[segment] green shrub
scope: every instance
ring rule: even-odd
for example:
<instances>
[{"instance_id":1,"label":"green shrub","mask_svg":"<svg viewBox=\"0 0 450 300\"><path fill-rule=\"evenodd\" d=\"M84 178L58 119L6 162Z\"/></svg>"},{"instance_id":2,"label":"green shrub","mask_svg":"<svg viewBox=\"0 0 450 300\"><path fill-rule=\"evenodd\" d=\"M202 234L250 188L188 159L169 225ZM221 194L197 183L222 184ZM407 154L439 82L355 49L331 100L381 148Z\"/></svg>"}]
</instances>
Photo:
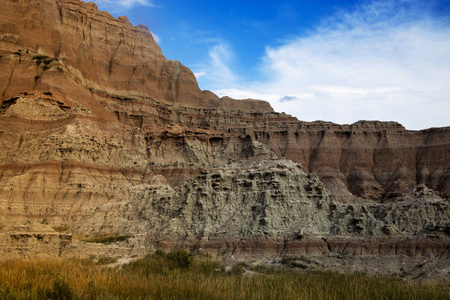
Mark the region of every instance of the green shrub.
<instances>
[{"instance_id":1,"label":"green shrub","mask_svg":"<svg viewBox=\"0 0 450 300\"><path fill-rule=\"evenodd\" d=\"M173 266L181 268L188 268L190 265L192 261L192 254L187 251L183 249L178 249L180 250L174 250L166 254L166 258Z\"/></svg>"},{"instance_id":2,"label":"green shrub","mask_svg":"<svg viewBox=\"0 0 450 300\"><path fill-rule=\"evenodd\" d=\"M53 285L51 289L47 290L46 295L46 299L63 300L69 300L77 298L75 293L66 280L57 278L53 281Z\"/></svg>"},{"instance_id":3,"label":"green shrub","mask_svg":"<svg viewBox=\"0 0 450 300\"><path fill-rule=\"evenodd\" d=\"M244 264L240 263L233 265L229 272L229 274L234 275L242 275L245 271L245 269Z\"/></svg>"},{"instance_id":4,"label":"green shrub","mask_svg":"<svg viewBox=\"0 0 450 300\"><path fill-rule=\"evenodd\" d=\"M157 250L155 251L154 256L162 258L168 263L171 268L188 268L190 265L192 261L192 254L187 251L188 250L182 249L173 250L167 253L162 250Z\"/></svg>"}]
</instances>

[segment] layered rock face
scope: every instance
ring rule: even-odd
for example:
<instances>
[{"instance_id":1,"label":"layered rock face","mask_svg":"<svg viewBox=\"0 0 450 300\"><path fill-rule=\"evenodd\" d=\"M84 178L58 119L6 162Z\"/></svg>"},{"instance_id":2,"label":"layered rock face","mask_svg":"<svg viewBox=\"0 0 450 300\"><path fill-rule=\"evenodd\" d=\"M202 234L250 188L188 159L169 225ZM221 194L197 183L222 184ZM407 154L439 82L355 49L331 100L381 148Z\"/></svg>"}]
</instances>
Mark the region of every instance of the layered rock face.
<instances>
[{"instance_id":1,"label":"layered rock face","mask_svg":"<svg viewBox=\"0 0 450 300\"><path fill-rule=\"evenodd\" d=\"M448 258L450 225L450 128L437 128L410 132L396 122L361 121L351 125L341 125L324 122L303 122L283 113L275 113L267 102L256 100L236 100L200 90L191 71L178 62L166 60L146 26L132 26L125 17L113 18L106 12L99 12L95 4L74 0L5 0L0 13L0 212L0 245L4 245L2 254L23 256L25 244L38 248L53 245L47 253L66 255L97 252L142 254L158 247L185 247L253 256L296 254L323 255L333 253L408 255ZM119 247L93 247L83 243L105 235L119 242ZM45 243L42 233L51 232L45 239L59 242ZM12 222L23 227L11 227Z\"/></svg>"}]
</instances>

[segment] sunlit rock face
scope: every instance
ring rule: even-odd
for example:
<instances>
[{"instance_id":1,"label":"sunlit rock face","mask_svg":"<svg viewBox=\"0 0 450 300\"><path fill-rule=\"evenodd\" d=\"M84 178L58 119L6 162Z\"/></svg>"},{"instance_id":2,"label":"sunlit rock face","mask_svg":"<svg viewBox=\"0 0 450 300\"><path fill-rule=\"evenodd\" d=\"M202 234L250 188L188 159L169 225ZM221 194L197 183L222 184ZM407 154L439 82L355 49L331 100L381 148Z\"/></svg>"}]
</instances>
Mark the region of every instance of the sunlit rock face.
<instances>
[{"instance_id":1,"label":"sunlit rock face","mask_svg":"<svg viewBox=\"0 0 450 300\"><path fill-rule=\"evenodd\" d=\"M236 256L268 258L283 255L376 255L445 258L449 256L450 212L450 128L435 128L419 131L409 131L396 122L361 121L348 126L324 122L302 122L287 114L274 112L267 102L258 100L236 100L200 90L192 72L179 62L166 60L146 26L132 26L126 17L113 18L108 12L99 12L95 4L72 0L5 0L0 11L0 243L0 254L4 257L122 255L140 255L157 248L187 247L193 250L232 254Z\"/></svg>"}]
</instances>

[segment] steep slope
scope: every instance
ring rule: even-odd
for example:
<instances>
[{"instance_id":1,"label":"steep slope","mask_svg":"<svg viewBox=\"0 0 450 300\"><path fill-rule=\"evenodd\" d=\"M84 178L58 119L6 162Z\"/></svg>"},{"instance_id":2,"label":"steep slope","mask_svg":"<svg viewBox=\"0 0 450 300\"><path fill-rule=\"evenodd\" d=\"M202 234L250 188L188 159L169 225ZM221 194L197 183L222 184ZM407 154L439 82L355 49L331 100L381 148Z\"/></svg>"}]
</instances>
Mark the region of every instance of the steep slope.
<instances>
[{"instance_id":1,"label":"steep slope","mask_svg":"<svg viewBox=\"0 0 450 300\"><path fill-rule=\"evenodd\" d=\"M50 92L52 96L46 95L47 102L52 101L55 106L66 111L77 106L82 108L94 118L135 127L145 135L150 131L152 141L156 139L152 127L163 128L168 125L180 125L184 127L212 129L220 134L249 135L251 139L265 143L276 155L301 163L306 171L317 173L333 195L347 201L352 195L380 201L384 197L398 196L413 189L416 184L425 184L445 197L449 196L450 157L449 129L434 129L417 132L406 130L397 123L363 122L345 126L322 122L306 123L286 115L274 113L267 102L253 100L236 101L226 97L220 99L212 93L200 90L191 71L176 61L167 61L154 41L149 30L143 26L133 27L125 17L114 19L106 12L99 12L93 3L84 4L80 1L40 1L6 1L2 14L1 53L2 77L0 89L2 96L1 115L17 115L26 110L23 106L31 105L30 110L40 114L36 107L39 103L29 104L22 100L16 103L20 93L32 91ZM32 117L24 112L23 117ZM13 103L15 108L7 110Z\"/></svg>"},{"instance_id":2,"label":"steep slope","mask_svg":"<svg viewBox=\"0 0 450 300\"><path fill-rule=\"evenodd\" d=\"M420 131L409 131L396 122L361 121L351 125L341 125L325 122L303 122L283 113L275 113L267 102L256 100L235 100L199 90L194 74L179 62L166 60L146 26L132 26L126 17L113 18L106 12L99 12L95 4L74 0L5 0L0 11L0 168L0 240L3 254L22 256L26 253L40 253L29 247L54 247L46 252L61 255L115 254L142 254L157 247L183 246L251 255L311 254L322 255L346 251L356 254L403 254L444 258L449 256L450 209L450 128L436 128ZM120 242L118 247L83 242L106 238Z\"/></svg>"}]
</instances>

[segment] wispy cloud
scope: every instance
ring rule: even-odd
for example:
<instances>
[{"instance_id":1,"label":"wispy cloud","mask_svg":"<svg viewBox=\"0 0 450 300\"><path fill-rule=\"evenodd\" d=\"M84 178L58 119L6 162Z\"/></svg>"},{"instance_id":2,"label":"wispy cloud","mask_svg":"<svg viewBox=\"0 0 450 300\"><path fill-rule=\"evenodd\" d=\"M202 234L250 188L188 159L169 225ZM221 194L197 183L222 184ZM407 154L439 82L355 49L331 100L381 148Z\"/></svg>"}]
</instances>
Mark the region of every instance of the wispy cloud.
<instances>
[{"instance_id":1,"label":"wispy cloud","mask_svg":"<svg viewBox=\"0 0 450 300\"><path fill-rule=\"evenodd\" d=\"M124 13L128 10L136 6L159 7L150 0L88 0L95 3L96 3L100 10L107 10L115 15ZM161 39L158 35L151 31L151 33L155 41L159 44L161 43Z\"/></svg>"},{"instance_id":2,"label":"wispy cloud","mask_svg":"<svg viewBox=\"0 0 450 300\"><path fill-rule=\"evenodd\" d=\"M96 3L99 7L101 7L105 9L108 9L114 12L118 12L123 11L132 7L135 6L141 5L142 6L157 6L151 2L153 1L145 0L91 0L91 1Z\"/></svg>"},{"instance_id":3,"label":"wispy cloud","mask_svg":"<svg viewBox=\"0 0 450 300\"><path fill-rule=\"evenodd\" d=\"M209 58L206 64L197 66L195 74L198 74L197 79L201 78L202 82L202 86L207 86L212 89L225 88L229 88L237 84L237 75L232 71L233 59L233 52L226 42L221 41L210 48L209 52L208 54Z\"/></svg>"},{"instance_id":4,"label":"wispy cloud","mask_svg":"<svg viewBox=\"0 0 450 300\"><path fill-rule=\"evenodd\" d=\"M157 43L159 44L161 41L161 39L158 35L151 31L152 36Z\"/></svg>"},{"instance_id":5,"label":"wispy cloud","mask_svg":"<svg viewBox=\"0 0 450 300\"><path fill-rule=\"evenodd\" d=\"M205 72L198 72L194 73L194 74L197 79L197 80L202 77L208 74Z\"/></svg>"},{"instance_id":6,"label":"wispy cloud","mask_svg":"<svg viewBox=\"0 0 450 300\"><path fill-rule=\"evenodd\" d=\"M220 95L229 92L231 96L246 98L256 95L260 98L269 100L276 110L285 111L304 120L329 120L341 123L351 123L361 119L396 120L413 130L433 126L449 126L450 96L450 26L448 21L432 17L431 8L425 2L408 0L393 0L391 1L371 1L350 11L339 11L333 16L322 21L322 25L306 35L286 42L281 46L275 47L268 46L262 62L261 71L267 75L268 81L238 86L235 90L228 89L216 90Z\"/></svg>"}]
</instances>

